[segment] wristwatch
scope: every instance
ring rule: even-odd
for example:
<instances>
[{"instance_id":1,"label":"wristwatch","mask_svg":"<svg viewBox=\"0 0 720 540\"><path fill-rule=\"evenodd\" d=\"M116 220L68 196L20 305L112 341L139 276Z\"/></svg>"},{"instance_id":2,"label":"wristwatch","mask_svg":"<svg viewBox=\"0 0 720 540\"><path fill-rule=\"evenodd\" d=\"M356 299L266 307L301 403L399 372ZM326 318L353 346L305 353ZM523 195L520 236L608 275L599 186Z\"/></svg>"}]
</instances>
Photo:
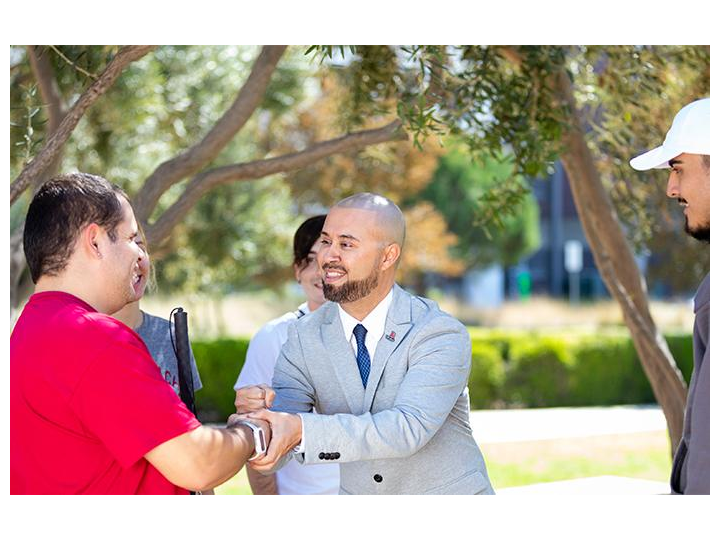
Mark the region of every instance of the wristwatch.
<instances>
[{"instance_id":1,"label":"wristwatch","mask_svg":"<svg viewBox=\"0 0 720 540\"><path fill-rule=\"evenodd\" d=\"M236 425L244 425L250 428L253 434L255 449L253 455L247 461L251 461L265 454L267 449L264 432L260 427L247 420L238 421Z\"/></svg>"}]
</instances>

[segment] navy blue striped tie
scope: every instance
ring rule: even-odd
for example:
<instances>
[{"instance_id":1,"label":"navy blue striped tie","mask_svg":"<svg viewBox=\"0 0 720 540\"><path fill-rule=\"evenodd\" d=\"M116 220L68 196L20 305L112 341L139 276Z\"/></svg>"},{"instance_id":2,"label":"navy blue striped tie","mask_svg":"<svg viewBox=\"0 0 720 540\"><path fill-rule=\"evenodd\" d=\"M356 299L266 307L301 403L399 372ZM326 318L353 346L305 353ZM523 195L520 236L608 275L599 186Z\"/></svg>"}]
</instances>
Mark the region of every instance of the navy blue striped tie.
<instances>
[{"instance_id":1,"label":"navy blue striped tie","mask_svg":"<svg viewBox=\"0 0 720 540\"><path fill-rule=\"evenodd\" d=\"M371 365L370 360L370 356L365 345L365 338L368 330L361 324L359 324L354 327L353 333L356 339L357 345L357 362L363 386L366 387Z\"/></svg>"}]
</instances>

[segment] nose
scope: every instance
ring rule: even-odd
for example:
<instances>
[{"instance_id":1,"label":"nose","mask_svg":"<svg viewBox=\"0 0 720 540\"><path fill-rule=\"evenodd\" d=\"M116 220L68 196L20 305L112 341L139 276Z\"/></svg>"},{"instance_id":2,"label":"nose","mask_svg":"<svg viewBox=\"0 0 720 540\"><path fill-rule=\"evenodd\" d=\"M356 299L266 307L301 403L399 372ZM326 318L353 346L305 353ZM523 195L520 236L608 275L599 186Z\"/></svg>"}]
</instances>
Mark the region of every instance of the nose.
<instances>
[{"instance_id":1,"label":"nose","mask_svg":"<svg viewBox=\"0 0 720 540\"><path fill-rule=\"evenodd\" d=\"M336 263L340 262L340 251L336 242L332 242L323 246L318 253L318 272L322 272L322 267L329 263Z\"/></svg>"},{"instance_id":2,"label":"nose","mask_svg":"<svg viewBox=\"0 0 720 540\"><path fill-rule=\"evenodd\" d=\"M138 245L138 253L137 262L141 269L148 267L150 266L149 259L149 255L146 250L142 247Z\"/></svg>"},{"instance_id":3,"label":"nose","mask_svg":"<svg viewBox=\"0 0 720 540\"><path fill-rule=\"evenodd\" d=\"M325 249L323 251L323 255L321 265L323 265L329 262L336 262L340 260L340 253L338 244L335 242L325 245Z\"/></svg>"},{"instance_id":4,"label":"nose","mask_svg":"<svg viewBox=\"0 0 720 540\"><path fill-rule=\"evenodd\" d=\"M676 178L676 174L673 172L671 172L668 179L666 191L666 195L670 198L680 198L679 183Z\"/></svg>"}]
</instances>

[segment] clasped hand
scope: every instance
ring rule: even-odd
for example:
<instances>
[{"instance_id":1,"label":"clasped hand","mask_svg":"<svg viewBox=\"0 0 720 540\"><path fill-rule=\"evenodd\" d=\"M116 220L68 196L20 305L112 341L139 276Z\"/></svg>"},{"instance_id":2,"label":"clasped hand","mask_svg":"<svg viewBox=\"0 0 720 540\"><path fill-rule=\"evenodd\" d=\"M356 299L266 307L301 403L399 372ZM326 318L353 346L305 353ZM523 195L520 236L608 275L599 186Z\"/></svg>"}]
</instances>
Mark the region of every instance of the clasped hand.
<instances>
[{"instance_id":1,"label":"clasped hand","mask_svg":"<svg viewBox=\"0 0 720 540\"><path fill-rule=\"evenodd\" d=\"M270 436L266 454L248 462L249 466L260 472L270 473L281 458L300 443L302 435L302 421L298 415L268 410L275 398L275 393L272 388L263 384L248 386L237 389L235 403L237 414L232 416L254 421L267 422L270 426Z\"/></svg>"}]
</instances>

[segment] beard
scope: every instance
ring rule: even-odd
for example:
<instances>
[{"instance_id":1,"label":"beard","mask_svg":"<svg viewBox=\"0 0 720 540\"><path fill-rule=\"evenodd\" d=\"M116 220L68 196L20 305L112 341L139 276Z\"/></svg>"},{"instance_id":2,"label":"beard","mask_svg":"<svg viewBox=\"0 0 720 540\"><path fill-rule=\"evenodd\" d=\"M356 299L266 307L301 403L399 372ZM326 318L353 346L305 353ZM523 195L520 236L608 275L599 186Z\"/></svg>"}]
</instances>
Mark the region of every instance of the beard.
<instances>
[{"instance_id":1,"label":"beard","mask_svg":"<svg viewBox=\"0 0 720 540\"><path fill-rule=\"evenodd\" d=\"M689 235L698 240L706 243L710 243L710 228L709 224L698 226L691 229L686 216L685 223L685 232Z\"/></svg>"},{"instance_id":2,"label":"beard","mask_svg":"<svg viewBox=\"0 0 720 540\"><path fill-rule=\"evenodd\" d=\"M345 283L339 286L335 286L327 284L323 280L323 292L326 300L342 304L354 302L369 295L378 286L379 274L379 270L375 267L369 276L361 280L349 280Z\"/></svg>"}]
</instances>

